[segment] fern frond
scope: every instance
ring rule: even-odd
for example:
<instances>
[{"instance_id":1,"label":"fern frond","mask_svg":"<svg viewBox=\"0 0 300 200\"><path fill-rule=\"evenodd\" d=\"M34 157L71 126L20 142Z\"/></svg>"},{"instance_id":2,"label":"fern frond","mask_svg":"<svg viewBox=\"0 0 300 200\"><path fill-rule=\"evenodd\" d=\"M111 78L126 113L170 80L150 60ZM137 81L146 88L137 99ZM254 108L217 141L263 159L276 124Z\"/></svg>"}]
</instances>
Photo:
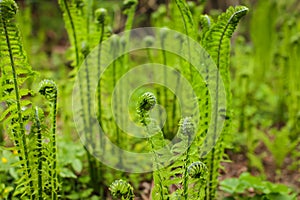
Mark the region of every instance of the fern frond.
<instances>
[{"instance_id":1,"label":"fern frond","mask_svg":"<svg viewBox=\"0 0 300 200\"><path fill-rule=\"evenodd\" d=\"M224 149L223 140L226 134L228 134L230 130L229 129L231 117L231 109L230 107L231 101L230 83L229 70L230 39L239 21L247 12L248 8L241 6L231 7L224 13L219 16L217 22L213 24L210 28L206 25L204 31L206 31L203 35L201 42L203 46L207 51L215 62L218 69L221 74L217 73L217 80L222 79L224 83L226 92L226 100L227 106L226 110L216 107L215 113L219 113L224 116L225 122L225 127L222 131L217 143L209 154L207 158L207 163L209 163L209 179L207 189L206 199L215 199L215 196L217 185L218 170L220 166L220 162L223 156ZM219 93L218 95L219 88L219 84L217 81L216 86L216 90L215 98L218 103L219 100ZM217 137L216 132L217 128L215 128L214 134L212 138L213 140L213 145ZM213 123L217 124L217 118L213 119Z\"/></svg>"},{"instance_id":2,"label":"fern frond","mask_svg":"<svg viewBox=\"0 0 300 200\"><path fill-rule=\"evenodd\" d=\"M1 119L3 119L5 124L10 125L8 130L10 135L13 139L19 156L22 168L23 178L27 184L28 188L22 195L32 198L34 197L33 180L30 168L30 158L28 144L26 140L26 134L25 125L28 119L26 112L30 103L23 100L23 97L29 95L29 90L21 89L28 78L34 78L34 73L28 63L27 58L22 43L19 30L15 22L15 16L18 10L16 3L12 0L4 0L0 2L0 56L1 82L0 82L2 90L1 91L0 102L4 101L8 106L6 111L2 114Z\"/></svg>"},{"instance_id":3,"label":"fern frond","mask_svg":"<svg viewBox=\"0 0 300 200\"><path fill-rule=\"evenodd\" d=\"M194 39L196 38L196 32L194 24L194 20L193 19L192 14L186 1L184 0L175 0L176 4L179 9L181 13L182 18L184 23L185 30L185 34L190 37Z\"/></svg>"},{"instance_id":4,"label":"fern frond","mask_svg":"<svg viewBox=\"0 0 300 200\"><path fill-rule=\"evenodd\" d=\"M51 167L49 171L51 187L50 186L51 191L51 195L52 199L57 199L58 193L58 184L59 186L57 175L57 156L56 135L56 125L57 105L57 99L58 89L54 81L50 80L43 80L40 84L40 86L39 93L43 95L50 102L51 108L51 136L50 140L51 140L50 144L51 148L51 162L49 163Z\"/></svg>"},{"instance_id":5,"label":"fern frond","mask_svg":"<svg viewBox=\"0 0 300 200\"><path fill-rule=\"evenodd\" d=\"M109 189L111 192L113 197L116 198L124 200L132 200L134 199L134 195L132 186L124 180L120 179L121 180L116 180L110 185Z\"/></svg>"},{"instance_id":6,"label":"fern frond","mask_svg":"<svg viewBox=\"0 0 300 200\"><path fill-rule=\"evenodd\" d=\"M81 49L81 43L82 41L86 41L87 34L87 30L81 27L86 27L86 22L84 19L83 7L85 6L83 2L84 1L66 0L59 0L60 9L62 10L65 24L69 37L71 44L74 49L75 59L75 67L79 67L81 61L82 61L83 57L80 51Z\"/></svg>"}]
</instances>

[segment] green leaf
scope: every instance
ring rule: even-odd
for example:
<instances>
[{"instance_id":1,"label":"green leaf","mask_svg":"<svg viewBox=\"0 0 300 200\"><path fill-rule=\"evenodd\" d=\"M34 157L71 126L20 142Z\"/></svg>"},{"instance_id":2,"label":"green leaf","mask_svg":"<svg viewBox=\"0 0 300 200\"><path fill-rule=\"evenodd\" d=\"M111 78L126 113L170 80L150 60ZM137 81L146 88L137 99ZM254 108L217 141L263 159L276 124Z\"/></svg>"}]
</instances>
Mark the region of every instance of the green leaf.
<instances>
[{"instance_id":1,"label":"green leaf","mask_svg":"<svg viewBox=\"0 0 300 200\"><path fill-rule=\"evenodd\" d=\"M68 168L62 168L59 174L61 177L66 178L72 178L76 179L78 177Z\"/></svg>"},{"instance_id":2,"label":"green leaf","mask_svg":"<svg viewBox=\"0 0 300 200\"><path fill-rule=\"evenodd\" d=\"M82 166L83 168L82 164L81 160L80 160L76 158L76 159L73 160L71 164L74 170L78 173L80 173L82 170Z\"/></svg>"}]
</instances>

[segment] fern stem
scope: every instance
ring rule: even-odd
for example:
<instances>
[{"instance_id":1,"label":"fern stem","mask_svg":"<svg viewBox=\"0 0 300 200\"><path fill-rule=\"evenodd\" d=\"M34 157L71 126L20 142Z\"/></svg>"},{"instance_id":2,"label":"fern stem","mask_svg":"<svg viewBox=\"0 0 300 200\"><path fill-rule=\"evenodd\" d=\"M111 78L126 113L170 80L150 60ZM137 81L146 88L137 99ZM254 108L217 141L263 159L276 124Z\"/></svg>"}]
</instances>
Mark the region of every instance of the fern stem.
<instances>
[{"instance_id":1,"label":"fern stem","mask_svg":"<svg viewBox=\"0 0 300 200\"><path fill-rule=\"evenodd\" d=\"M43 95L49 102L51 106L51 132L50 132L52 137L51 140L51 161L49 162L50 166L49 174L51 186L51 196L52 200L54 200L58 199L57 194L58 188L57 167L57 158L56 137L56 125L57 105L57 96L58 90L56 85L54 81L50 80L43 80L40 85L39 93Z\"/></svg>"},{"instance_id":2,"label":"fern stem","mask_svg":"<svg viewBox=\"0 0 300 200\"><path fill-rule=\"evenodd\" d=\"M185 29L185 33L187 37L187 43L188 49L190 49L190 38L188 37L192 37L194 39L196 34L195 33L194 27L194 23L192 15L190 11L186 2L182 0L175 0L175 2L180 11ZM190 72L190 76L191 82L193 81L193 77L192 70L193 67L190 61L189 65ZM190 51L188 51L188 56L189 60L191 60L191 55Z\"/></svg>"},{"instance_id":3,"label":"fern stem","mask_svg":"<svg viewBox=\"0 0 300 200\"><path fill-rule=\"evenodd\" d=\"M103 127L102 118L102 104L101 77L101 57L102 43L104 39L105 21L106 10L102 9L99 9L97 14L97 10L96 13L97 16L98 15L97 19L100 24L100 34L98 48L97 62L98 76L96 77L99 77L97 98L98 104L98 122L100 125L100 127ZM103 184L104 179L103 176L102 164L100 162L99 165L99 172L100 174L98 178L98 172L95 173L97 173L96 176L100 184ZM104 140L102 136L102 134L101 132L99 136L100 144L100 148L102 148L103 150L103 154L105 153L104 151ZM104 191L102 187L100 187L100 195L103 196Z\"/></svg>"},{"instance_id":4,"label":"fern stem","mask_svg":"<svg viewBox=\"0 0 300 200\"><path fill-rule=\"evenodd\" d=\"M97 192L98 188L98 184L97 184L99 180L98 179L95 168L97 168L97 164L95 160L90 154L88 151L88 156L90 167L91 184L95 192ZM92 113L91 105L92 105L90 101L91 101L91 95L90 97L91 92L90 85L90 81L89 68L87 54L85 54L85 60L84 60L86 76L85 78L87 87L87 98L88 102L87 103L88 109L88 113ZM93 141L92 136L93 130L93 126L92 122L90 118L88 118L88 128L89 142L91 143L92 147L93 150L95 146L95 141Z\"/></svg>"},{"instance_id":5,"label":"fern stem","mask_svg":"<svg viewBox=\"0 0 300 200\"><path fill-rule=\"evenodd\" d=\"M43 200L43 194L42 177L42 155L43 157L42 148L42 137L41 128L41 124L39 116L39 110L37 106L35 109L35 121L37 129L37 148L39 152L38 155L38 198L39 200Z\"/></svg>"},{"instance_id":6,"label":"fern stem","mask_svg":"<svg viewBox=\"0 0 300 200\"><path fill-rule=\"evenodd\" d=\"M18 121L20 128L19 128L21 136L21 145L23 149L25 164L26 171L29 181L31 195L35 194L34 193L33 183L31 179L30 165L29 160L27 145L23 119L22 114L19 90L15 63L14 60L12 49L7 28L6 20L2 17L2 21L4 29L4 32L8 49L11 67L12 68L14 87L16 100L18 117ZM19 156L19 157L21 161L23 160L22 156ZM19 153L21 153L19 149Z\"/></svg>"},{"instance_id":7,"label":"fern stem","mask_svg":"<svg viewBox=\"0 0 300 200\"><path fill-rule=\"evenodd\" d=\"M101 82L101 56L102 44L104 36L104 21L103 21L100 26L100 35L98 47L97 66L98 72L98 76L96 77L99 77L98 90L97 96L98 104L98 122L100 123L100 127L104 127L102 125L102 105ZM101 148L105 149L104 148L102 145L104 145L103 143L102 134L100 134L100 138Z\"/></svg>"},{"instance_id":8,"label":"fern stem","mask_svg":"<svg viewBox=\"0 0 300 200\"><path fill-rule=\"evenodd\" d=\"M56 153L57 155L56 140L56 124L57 106L57 92L54 99L54 100L52 104L52 132L51 130L52 138L52 157L53 161L52 172L53 172L52 177L52 186L53 184L52 193L52 199L55 200L57 199L57 172L56 168L57 162L57 158Z\"/></svg>"},{"instance_id":9,"label":"fern stem","mask_svg":"<svg viewBox=\"0 0 300 200\"><path fill-rule=\"evenodd\" d=\"M63 0L64 5L67 12L68 17L70 22L72 32L74 41L75 52L76 60L76 67L80 66L79 65L79 54L78 43L77 38L76 31L72 16L70 11L69 8L67 1L68 0Z\"/></svg>"},{"instance_id":10,"label":"fern stem","mask_svg":"<svg viewBox=\"0 0 300 200\"><path fill-rule=\"evenodd\" d=\"M154 94L148 92L144 94L140 97L140 101L138 105L137 110L140 120L141 124L145 127L147 136L148 143L150 143L151 150L153 154L154 164L154 173L156 173L158 178L158 183L154 178L155 184L159 186L159 190L158 191L160 195L160 199L162 200L166 199L164 197L164 190L163 179L164 175L161 172L159 159L160 160L159 156L155 151L155 144L151 138L152 133L153 135L153 131L149 125L151 119L149 116L149 111L155 107L156 101ZM160 130L159 133L156 133L161 135L161 139L164 140L163 134Z\"/></svg>"},{"instance_id":11,"label":"fern stem","mask_svg":"<svg viewBox=\"0 0 300 200\"><path fill-rule=\"evenodd\" d=\"M167 33L167 29L165 28L164 27L161 31L160 45L161 45L163 61L164 70L163 74L164 73L163 77L164 81L163 96L164 94L164 106L167 111L168 100L167 95L167 60L167 58L165 48L165 38ZM169 128L168 117L165 123L165 126L163 128L164 132L163 130L164 136L166 138L171 136L167 135L169 134ZM162 111L160 109L160 116L162 115ZM161 123L163 123L162 120ZM162 124L161 125L162 127Z\"/></svg>"},{"instance_id":12,"label":"fern stem","mask_svg":"<svg viewBox=\"0 0 300 200\"><path fill-rule=\"evenodd\" d=\"M123 165L122 150L122 146L121 144L122 138L117 123L115 127L116 129L116 135L117 139L116 141L118 146L121 147L120 149L119 147L119 154L118 152L119 158L119 163L118 163L120 167ZM115 88L117 80L116 62L116 61L112 63L113 77L113 87ZM118 56L116 55L118 50L118 41L119 43L117 36L113 39L115 39L112 49L114 55L112 56L114 57ZM114 108L117 112L116 113L116 118L118 118L118 116L117 116L119 112L118 109L118 104L116 101L115 104ZM115 99L119 99L118 93L116 90L116 94Z\"/></svg>"},{"instance_id":13,"label":"fern stem","mask_svg":"<svg viewBox=\"0 0 300 200\"><path fill-rule=\"evenodd\" d=\"M151 137L151 131L146 121L146 116L144 115L142 115L142 119L141 122L146 129L146 133L148 134L148 139L146 140L150 143L151 149L152 153L153 151L154 157L154 164L155 166L154 173L157 173L158 179L159 192L160 194L161 200L164 200L164 187L162 181L163 183L163 176L160 171L159 167L160 167L158 163L159 163L159 155L157 155L157 154L154 149L155 149L155 145L152 140Z\"/></svg>"},{"instance_id":14,"label":"fern stem","mask_svg":"<svg viewBox=\"0 0 300 200\"><path fill-rule=\"evenodd\" d=\"M183 183L183 191L184 199L187 200L188 198L188 167L187 167L190 160L189 155L190 150L190 146L189 146L185 153L186 155L184 165Z\"/></svg>"},{"instance_id":15,"label":"fern stem","mask_svg":"<svg viewBox=\"0 0 300 200\"><path fill-rule=\"evenodd\" d=\"M184 164L183 169L184 167L183 180L183 191L184 199L187 200L188 198L188 166L190 162L190 151L192 140L192 135L194 135L195 131L195 127L193 121L191 117L184 117L180 122L180 126L181 134L186 137L187 137L187 145L188 147L185 153Z\"/></svg>"}]
</instances>

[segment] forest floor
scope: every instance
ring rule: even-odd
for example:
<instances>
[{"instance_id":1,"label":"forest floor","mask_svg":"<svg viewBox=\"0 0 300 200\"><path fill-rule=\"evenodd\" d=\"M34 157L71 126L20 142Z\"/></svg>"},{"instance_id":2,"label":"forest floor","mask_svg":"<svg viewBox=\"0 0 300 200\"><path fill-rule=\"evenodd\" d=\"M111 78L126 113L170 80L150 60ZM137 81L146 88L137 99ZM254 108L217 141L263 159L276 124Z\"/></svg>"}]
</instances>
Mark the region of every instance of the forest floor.
<instances>
[{"instance_id":1,"label":"forest floor","mask_svg":"<svg viewBox=\"0 0 300 200\"><path fill-rule=\"evenodd\" d=\"M257 155L265 154L262 159L262 163L264 167L264 173L267 180L273 183L277 183L284 184L294 189L298 192L298 200L300 200L300 169L290 169L290 166L294 163L290 157L285 158L283 166L280 170L276 169L275 161L272 155L268 150L265 145L261 142L258 146L256 150ZM231 162L225 162L221 164L225 167L221 172L220 180L223 180L227 178L237 178L244 172L249 172L255 176L259 176L261 173L255 168L247 167L249 166L249 162L247 158L245 153L236 153L229 150L227 153ZM280 174L277 173L280 172ZM299 163L298 166L299 168Z\"/></svg>"}]
</instances>

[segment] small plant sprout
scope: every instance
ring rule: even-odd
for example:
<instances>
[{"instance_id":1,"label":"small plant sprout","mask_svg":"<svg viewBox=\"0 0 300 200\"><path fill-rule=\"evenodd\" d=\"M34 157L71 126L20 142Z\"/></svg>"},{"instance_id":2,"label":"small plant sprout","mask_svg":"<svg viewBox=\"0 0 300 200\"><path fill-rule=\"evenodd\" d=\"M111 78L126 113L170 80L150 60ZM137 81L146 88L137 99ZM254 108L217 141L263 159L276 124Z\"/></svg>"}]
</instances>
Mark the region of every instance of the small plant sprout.
<instances>
[{"instance_id":1,"label":"small plant sprout","mask_svg":"<svg viewBox=\"0 0 300 200\"><path fill-rule=\"evenodd\" d=\"M191 178L199 179L202 180L206 180L207 174L208 174L208 170L206 166L203 162L199 161L195 162L193 162L188 168L188 173Z\"/></svg>"},{"instance_id":2,"label":"small plant sprout","mask_svg":"<svg viewBox=\"0 0 300 200\"><path fill-rule=\"evenodd\" d=\"M187 170L189 176L192 180L194 183L194 191L196 191L195 195L195 199L204 199L208 197L206 196L205 195L205 183L207 183L208 169L204 163L200 161L195 161L197 162L194 162L190 165L189 166Z\"/></svg>"},{"instance_id":3,"label":"small plant sprout","mask_svg":"<svg viewBox=\"0 0 300 200\"><path fill-rule=\"evenodd\" d=\"M116 180L110 185L109 190L110 190L113 197L117 199L128 200L132 200L134 199L134 195L132 186L124 180L120 179L121 180Z\"/></svg>"},{"instance_id":4,"label":"small plant sprout","mask_svg":"<svg viewBox=\"0 0 300 200\"><path fill-rule=\"evenodd\" d=\"M143 94L140 99L139 106L139 110L140 112L149 111L154 108L154 107L156 104L156 98L154 94L150 92L147 92Z\"/></svg>"},{"instance_id":5,"label":"small plant sprout","mask_svg":"<svg viewBox=\"0 0 300 200\"><path fill-rule=\"evenodd\" d=\"M95 11L96 23L103 24L105 24L105 19L107 15L107 10L104 8L99 8Z\"/></svg>"},{"instance_id":6,"label":"small plant sprout","mask_svg":"<svg viewBox=\"0 0 300 200\"><path fill-rule=\"evenodd\" d=\"M2 18L2 20L7 19L5 20L9 20L13 18L14 18L18 10L17 4L16 4L14 0L4 0L0 1L0 10Z\"/></svg>"},{"instance_id":7,"label":"small plant sprout","mask_svg":"<svg viewBox=\"0 0 300 200\"><path fill-rule=\"evenodd\" d=\"M182 119L180 123L181 129L182 134L188 138L188 145L187 149L185 153L184 164L183 185L183 191L184 199L188 199L188 170L187 166L190 162L190 154L191 136L194 134L195 130L195 126L193 121L191 117L186 117Z\"/></svg>"},{"instance_id":8,"label":"small plant sprout","mask_svg":"<svg viewBox=\"0 0 300 200\"><path fill-rule=\"evenodd\" d=\"M137 112L140 118L141 122L144 125L142 126L146 126L148 125L149 113L150 110L153 109L156 104L156 98L154 94L150 92L146 92L140 97L137 108Z\"/></svg>"},{"instance_id":9,"label":"small plant sprout","mask_svg":"<svg viewBox=\"0 0 300 200\"><path fill-rule=\"evenodd\" d=\"M154 188L152 191L152 199L159 199L164 200L167 195L167 188L165 184L164 184L167 179L167 174L162 166L161 160L160 159L160 155L154 150L157 148L161 148L165 146L164 137L162 132L151 118L150 119L149 112L152 108L153 109L157 102L154 94L150 92L146 92L140 97L137 108L137 112L140 118L140 123L144 126L147 135L148 143L150 146L150 150L153 154L153 165L154 173L153 171L154 181Z\"/></svg>"},{"instance_id":10,"label":"small plant sprout","mask_svg":"<svg viewBox=\"0 0 300 200\"><path fill-rule=\"evenodd\" d=\"M56 156L57 152L56 141L56 124L57 104L57 96L58 90L56 85L54 81L50 80L43 80L40 84L40 86L39 93L45 97L50 103L51 107L51 126L52 126L51 130L52 140L51 144L52 150L51 154L52 158L50 165L51 167L49 171L49 173L51 177L51 193L52 199L57 199L58 184L57 173L57 158Z\"/></svg>"}]
</instances>

